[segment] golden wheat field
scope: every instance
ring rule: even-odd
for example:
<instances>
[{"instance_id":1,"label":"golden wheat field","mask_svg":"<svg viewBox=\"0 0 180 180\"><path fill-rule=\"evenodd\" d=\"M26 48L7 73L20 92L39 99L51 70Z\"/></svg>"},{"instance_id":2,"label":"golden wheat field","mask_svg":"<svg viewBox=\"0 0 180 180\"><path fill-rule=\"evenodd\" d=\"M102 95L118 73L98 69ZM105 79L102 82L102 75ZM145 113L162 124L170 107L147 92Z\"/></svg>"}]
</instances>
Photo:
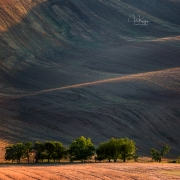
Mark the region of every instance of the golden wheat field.
<instances>
[{"instance_id":1,"label":"golden wheat field","mask_svg":"<svg viewBox=\"0 0 180 180\"><path fill-rule=\"evenodd\" d=\"M136 180L163 180L161 179L167 180L180 179L180 164L170 164L160 163L162 164L154 163L98 163L94 164L78 164L74 165L70 164L66 165L46 165L28 166L16 165L12 166L2 165L0 168L0 180L10 180L14 179L23 180L31 180L35 179L39 180L43 180L47 179L52 180L66 180L70 179L75 180L83 179L94 180L116 180L120 179L131 180L131 179Z\"/></svg>"}]
</instances>

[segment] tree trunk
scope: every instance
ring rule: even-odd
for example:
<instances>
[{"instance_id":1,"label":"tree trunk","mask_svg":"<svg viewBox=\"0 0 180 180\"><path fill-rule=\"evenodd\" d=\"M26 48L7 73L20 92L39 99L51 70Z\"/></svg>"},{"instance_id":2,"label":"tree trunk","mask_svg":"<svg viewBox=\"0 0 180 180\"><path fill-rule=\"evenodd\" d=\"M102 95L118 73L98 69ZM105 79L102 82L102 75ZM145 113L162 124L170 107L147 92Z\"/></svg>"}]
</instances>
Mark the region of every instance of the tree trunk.
<instances>
[{"instance_id":1,"label":"tree trunk","mask_svg":"<svg viewBox=\"0 0 180 180\"><path fill-rule=\"evenodd\" d=\"M17 165L19 163L19 159L17 157Z\"/></svg>"}]
</instances>

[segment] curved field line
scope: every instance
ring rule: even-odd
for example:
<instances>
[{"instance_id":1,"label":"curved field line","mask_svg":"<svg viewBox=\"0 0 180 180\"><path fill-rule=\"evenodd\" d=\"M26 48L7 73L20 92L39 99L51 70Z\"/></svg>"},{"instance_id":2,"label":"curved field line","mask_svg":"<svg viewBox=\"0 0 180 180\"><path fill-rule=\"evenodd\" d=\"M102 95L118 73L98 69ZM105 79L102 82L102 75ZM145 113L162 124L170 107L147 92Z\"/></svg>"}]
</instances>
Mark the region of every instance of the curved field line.
<instances>
[{"instance_id":1,"label":"curved field line","mask_svg":"<svg viewBox=\"0 0 180 180\"><path fill-rule=\"evenodd\" d=\"M171 68L171 69L156 71L144 73L141 73L129 75L113 78L100 80L84 83L72 85L66 86L55 88L43 90L27 95L28 96L38 95L39 94L46 93L54 91L58 91L68 89L72 89L84 87L89 86L97 85L107 83L111 83L115 82L124 81L135 79L142 79L146 80L145 77L150 76L158 75L162 73L163 73L167 72L166 73L174 71L180 70L180 68Z\"/></svg>"},{"instance_id":2,"label":"curved field line","mask_svg":"<svg viewBox=\"0 0 180 180\"><path fill-rule=\"evenodd\" d=\"M31 96L33 96L46 93L55 91L59 91L69 89L73 89L85 87L89 86L93 86L101 84L109 83L113 83L116 82L132 80L137 79L147 81L151 81L151 82L168 89L168 87L163 86L163 84L155 82L153 78L153 80L150 79L153 77L157 78L156 77L161 75L165 75L167 79L167 77L168 73L175 72L180 72L180 68L179 67L175 68L172 68L164 70L154 71L150 72L142 73L127 75L119 77L106 79L94 81L83 83L66 86L55 88L47 89L39 91L32 93L22 95L18 95L10 98L12 99L16 99ZM7 95L6 97L8 98Z\"/></svg>"},{"instance_id":3,"label":"curved field line","mask_svg":"<svg viewBox=\"0 0 180 180\"><path fill-rule=\"evenodd\" d=\"M159 39L149 40L152 41L157 41L161 42L168 41L180 41L180 36L169 36L171 37L158 38Z\"/></svg>"}]
</instances>

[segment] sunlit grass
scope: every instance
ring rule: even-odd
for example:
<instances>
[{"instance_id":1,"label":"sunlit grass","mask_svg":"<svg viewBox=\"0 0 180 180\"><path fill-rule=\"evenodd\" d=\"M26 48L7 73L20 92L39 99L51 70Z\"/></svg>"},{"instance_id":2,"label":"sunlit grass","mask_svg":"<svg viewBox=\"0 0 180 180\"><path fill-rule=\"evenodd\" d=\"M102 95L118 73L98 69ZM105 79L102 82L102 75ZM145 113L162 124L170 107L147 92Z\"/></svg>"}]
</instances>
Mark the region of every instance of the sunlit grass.
<instances>
[{"instance_id":1,"label":"sunlit grass","mask_svg":"<svg viewBox=\"0 0 180 180\"><path fill-rule=\"evenodd\" d=\"M169 175L178 176L180 177L180 170L175 170L171 169L171 170L162 171L165 173Z\"/></svg>"}]
</instances>

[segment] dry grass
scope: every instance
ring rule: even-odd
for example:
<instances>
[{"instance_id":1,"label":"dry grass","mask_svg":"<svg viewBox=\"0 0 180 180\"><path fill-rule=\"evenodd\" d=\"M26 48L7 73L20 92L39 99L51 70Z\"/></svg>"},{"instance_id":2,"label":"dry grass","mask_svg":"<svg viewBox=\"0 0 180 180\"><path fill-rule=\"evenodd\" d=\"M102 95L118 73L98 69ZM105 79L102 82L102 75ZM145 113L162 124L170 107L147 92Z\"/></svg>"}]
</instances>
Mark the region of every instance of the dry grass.
<instances>
[{"instance_id":1,"label":"dry grass","mask_svg":"<svg viewBox=\"0 0 180 180\"><path fill-rule=\"evenodd\" d=\"M180 165L176 164L167 164L161 163L163 164L153 163L99 163L97 164L87 164L71 165L67 165L35 166L4 166L0 167L0 179L6 180L13 179L24 179L22 180L29 179L27 180L34 179L52 179L54 180L59 179L63 180L68 179L102 179L106 180L113 179L124 179L128 180L133 179L139 180L144 179L148 180L157 179L180 179L179 175L180 169Z\"/></svg>"},{"instance_id":2,"label":"dry grass","mask_svg":"<svg viewBox=\"0 0 180 180\"><path fill-rule=\"evenodd\" d=\"M4 162L5 161L4 157L5 153L5 147L9 145L10 143L4 140L0 139L0 162Z\"/></svg>"}]
</instances>

